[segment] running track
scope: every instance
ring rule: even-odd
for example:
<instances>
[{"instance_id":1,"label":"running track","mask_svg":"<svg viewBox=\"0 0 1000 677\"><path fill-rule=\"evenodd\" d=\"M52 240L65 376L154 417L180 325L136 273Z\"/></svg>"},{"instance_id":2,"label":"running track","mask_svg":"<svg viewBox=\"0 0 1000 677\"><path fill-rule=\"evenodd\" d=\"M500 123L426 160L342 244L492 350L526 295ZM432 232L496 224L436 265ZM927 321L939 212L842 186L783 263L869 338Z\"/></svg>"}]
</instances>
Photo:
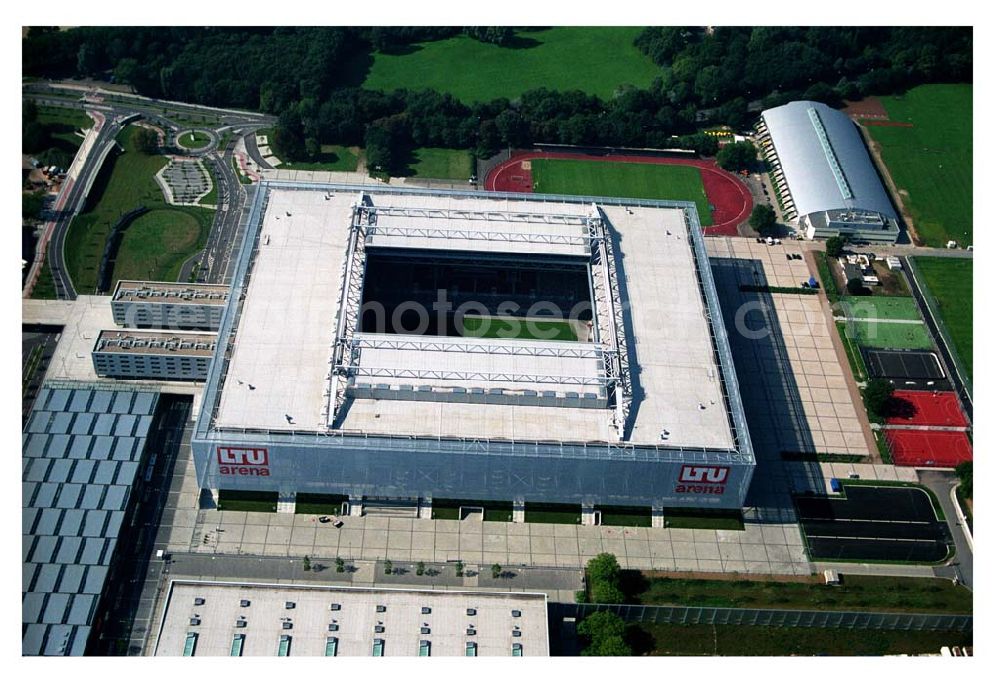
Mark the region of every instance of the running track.
<instances>
[{"instance_id":1,"label":"running track","mask_svg":"<svg viewBox=\"0 0 1000 677\"><path fill-rule=\"evenodd\" d=\"M623 155L607 155L599 156L568 152L521 151L491 170L485 181L485 190L512 192L532 192L533 183L530 169L522 169L522 162L543 159L565 159L616 162L685 165L699 168L708 201L713 207L713 225L704 228L706 235L737 236L737 226L748 219L753 206L752 198L748 189L739 179L720 168L712 160L704 160Z\"/></svg>"}]
</instances>

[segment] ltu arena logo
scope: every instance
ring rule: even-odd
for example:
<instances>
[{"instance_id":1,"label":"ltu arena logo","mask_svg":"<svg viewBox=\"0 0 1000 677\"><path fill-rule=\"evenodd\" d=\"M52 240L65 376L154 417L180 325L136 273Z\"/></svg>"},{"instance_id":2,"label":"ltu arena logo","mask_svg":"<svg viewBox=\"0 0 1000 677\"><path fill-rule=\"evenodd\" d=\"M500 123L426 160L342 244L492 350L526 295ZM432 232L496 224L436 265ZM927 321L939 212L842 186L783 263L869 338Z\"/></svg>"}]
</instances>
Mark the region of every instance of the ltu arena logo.
<instances>
[{"instance_id":1,"label":"ltu arena logo","mask_svg":"<svg viewBox=\"0 0 1000 677\"><path fill-rule=\"evenodd\" d=\"M724 494L730 468L722 466L695 466L686 465L682 466L675 493L714 494Z\"/></svg>"},{"instance_id":2,"label":"ltu arena logo","mask_svg":"<svg viewBox=\"0 0 1000 677\"><path fill-rule=\"evenodd\" d=\"M217 455L220 475L270 476L269 467L268 449L264 448L236 447L217 447Z\"/></svg>"}]
</instances>

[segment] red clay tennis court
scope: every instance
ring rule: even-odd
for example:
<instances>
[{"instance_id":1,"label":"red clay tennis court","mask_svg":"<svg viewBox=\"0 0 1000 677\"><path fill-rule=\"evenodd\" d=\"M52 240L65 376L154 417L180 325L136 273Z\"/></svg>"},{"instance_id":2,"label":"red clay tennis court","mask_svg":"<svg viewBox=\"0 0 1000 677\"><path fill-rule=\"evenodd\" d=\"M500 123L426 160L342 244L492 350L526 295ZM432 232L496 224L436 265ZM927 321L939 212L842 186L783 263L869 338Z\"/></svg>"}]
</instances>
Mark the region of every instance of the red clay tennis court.
<instances>
[{"instance_id":1,"label":"red clay tennis court","mask_svg":"<svg viewBox=\"0 0 1000 677\"><path fill-rule=\"evenodd\" d=\"M484 183L485 190L513 192L533 192L533 183L530 160L551 159L568 159L613 162L686 165L698 167L707 198L714 209L712 214L713 224L704 228L705 234L733 236L738 234L737 228L739 224L749 219L753 204L749 189L736 177L717 166L713 160L643 156L619 154L597 155L570 152L536 151L523 151L513 154L511 158L492 169L487 176Z\"/></svg>"},{"instance_id":2,"label":"red clay tennis court","mask_svg":"<svg viewBox=\"0 0 1000 677\"><path fill-rule=\"evenodd\" d=\"M885 436L895 464L906 466L922 466L953 467L964 461L971 461L973 457L971 445L965 432L954 431L909 430L887 430Z\"/></svg>"},{"instance_id":3,"label":"red clay tennis court","mask_svg":"<svg viewBox=\"0 0 1000 677\"><path fill-rule=\"evenodd\" d=\"M891 414L886 417L886 423L896 425L911 425L965 427L968 423L963 414L956 393L949 391L936 392L922 391L896 390L889 404Z\"/></svg>"}]
</instances>

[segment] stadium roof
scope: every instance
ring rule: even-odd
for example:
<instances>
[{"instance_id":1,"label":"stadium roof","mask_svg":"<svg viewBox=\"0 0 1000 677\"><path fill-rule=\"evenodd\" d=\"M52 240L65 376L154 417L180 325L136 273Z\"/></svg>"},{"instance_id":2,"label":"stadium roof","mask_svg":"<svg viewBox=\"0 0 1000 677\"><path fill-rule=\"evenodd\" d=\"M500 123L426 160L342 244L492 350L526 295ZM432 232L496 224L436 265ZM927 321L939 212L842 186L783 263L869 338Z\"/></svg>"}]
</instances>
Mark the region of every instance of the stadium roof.
<instances>
[{"instance_id":1,"label":"stadium roof","mask_svg":"<svg viewBox=\"0 0 1000 677\"><path fill-rule=\"evenodd\" d=\"M22 655L82 655L109 569L159 394L89 384L47 382L40 392L22 435L22 599Z\"/></svg>"},{"instance_id":2,"label":"stadium roof","mask_svg":"<svg viewBox=\"0 0 1000 677\"><path fill-rule=\"evenodd\" d=\"M764 111L762 115L771 138L798 214L802 216L830 210L863 210L877 212L891 219L896 219L896 212L884 188L859 131L850 118L824 104L810 101L797 101Z\"/></svg>"},{"instance_id":3,"label":"stadium roof","mask_svg":"<svg viewBox=\"0 0 1000 677\"><path fill-rule=\"evenodd\" d=\"M717 307L705 305L715 298L708 261L693 210L687 204L550 196L500 195L367 187L363 199L357 187L263 184L256 199L260 233L252 227L240 258L233 297L220 336L233 336L226 360L216 360L206 393L207 429L327 433L337 323L349 278L349 235L359 198L379 220L365 247L377 247L387 222L381 214L392 214L391 225L475 230L488 236L468 239L462 250L567 255L571 249L582 256L590 247L557 239L565 236L588 238L586 218L595 219L594 200L615 241L614 263L621 284L628 358L638 378L628 439L632 444L723 450L736 449L730 415L742 421L742 413L729 410L735 379ZM457 401L419 401L355 397L335 427L345 434L512 440L552 440L564 443L618 443L610 409L497 403L486 397ZM518 387L563 397L571 389L582 399L592 390L600 351L590 342L563 342L583 351L577 356L535 356L519 361L507 356L460 355L445 349L361 348L360 368L396 370L391 376L359 374L352 386L437 387L456 385L439 376L442 371L466 371L468 389L498 387L481 373L500 370L565 376L576 381L571 387L519 382ZM415 234L406 246L440 249L438 238L424 242ZM513 344L492 339L464 339L484 348ZM519 223L517 236L494 238L492 234L509 233L514 222ZM447 219L429 213L434 210L453 210ZM460 210L478 211L481 215L462 217ZM526 243L524 232L539 234ZM425 219L416 210L429 210Z\"/></svg>"}]
</instances>

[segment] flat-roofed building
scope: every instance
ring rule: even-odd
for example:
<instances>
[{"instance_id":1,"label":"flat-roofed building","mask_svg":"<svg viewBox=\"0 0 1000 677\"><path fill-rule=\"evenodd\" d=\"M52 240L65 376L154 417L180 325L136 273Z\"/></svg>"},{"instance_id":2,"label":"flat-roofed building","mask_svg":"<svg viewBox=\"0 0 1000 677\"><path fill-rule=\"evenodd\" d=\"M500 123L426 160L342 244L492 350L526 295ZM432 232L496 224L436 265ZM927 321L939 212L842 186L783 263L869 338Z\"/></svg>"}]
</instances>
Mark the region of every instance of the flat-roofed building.
<instances>
[{"instance_id":1,"label":"flat-roofed building","mask_svg":"<svg viewBox=\"0 0 1000 677\"><path fill-rule=\"evenodd\" d=\"M278 492L285 502L299 492L349 495L352 507L384 498L430 501L436 498L502 501L523 502L741 508L755 463L748 435L730 350L696 211L691 203L621 199L327 185L265 181L257 188L192 446L202 488ZM536 305L579 316L564 322L561 338L494 331L476 332L457 309L478 303L483 315L551 327ZM430 320L415 328L394 325L410 310L431 313ZM369 327L369 306L380 307L390 328Z\"/></svg>"},{"instance_id":2,"label":"flat-roofed building","mask_svg":"<svg viewBox=\"0 0 1000 677\"><path fill-rule=\"evenodd\" d=\"M207 582L172 580L160 621L152 654L158 656L366 656L370 657L549 656L547 597L542 593L463 591Z\"/></svg>"},{"instance_id":3,"label":"flat-roofed building","mask_svg":"<svg viewBox=\"0 0 1000 677\"><path fill-rule=\"evenodd\" d=\"M136 379L200 381L206 379L213 354L217 337L216 333L182 332L163 332L132 330L106 330L99 333L92 352L93 365L97 375L103 377Z\"/></svg>"},{"instance_id":4,"label":"flat-roofed building","mask_svg":"<svg viewBox=\"0 0 1000 677\"><path fill-rule=\"evenodd\" d=\"M228 285L190 284L148 281L120 280L116 286L112 298L111 306L115 323L123 327L136 328L156 328L176 330L218 330L228 297Z\"/></svg>"}]
</instances>

